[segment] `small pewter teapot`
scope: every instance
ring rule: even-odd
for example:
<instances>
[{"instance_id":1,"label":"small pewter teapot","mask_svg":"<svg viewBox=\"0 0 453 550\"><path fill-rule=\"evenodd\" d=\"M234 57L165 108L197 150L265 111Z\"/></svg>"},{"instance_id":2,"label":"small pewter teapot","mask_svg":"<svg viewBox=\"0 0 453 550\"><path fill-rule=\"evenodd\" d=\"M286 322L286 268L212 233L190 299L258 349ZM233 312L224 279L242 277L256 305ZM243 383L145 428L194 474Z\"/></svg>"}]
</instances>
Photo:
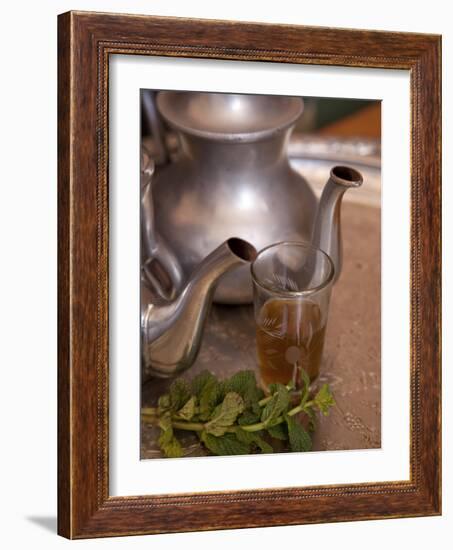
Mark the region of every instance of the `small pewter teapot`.
<instances>
[{"instance_id":1,"label":"small pewter teapot","mask_svg":"<svg viewBox=\"0 0 453 550\"><path fill-rule=\"evenodd\" d=\"M337 278L341 269L340 208L342 195L348 188L361 186L362 177L356 170L346 167L333 167L319 203L306 180L291 168L287 153L287 147L291 132L303 109L303 99L296 97L190 92L165 92L157 93L157 106L161 115L177 133L180 147L178 156L174 162L160 168L154 177L151 194L156 205L155 230L178 260L180 281L187 281L201 261L217 247L232 235L242 238L259 250L273 243L287 240L311 242L329 254L335 263ZM243 266L223 276L217 287L214 299L217 303L244 304L252 303L252 284L248 266ZM144 219L151 218L152 203L144 206Z\"/></svg>"}]
</instances>

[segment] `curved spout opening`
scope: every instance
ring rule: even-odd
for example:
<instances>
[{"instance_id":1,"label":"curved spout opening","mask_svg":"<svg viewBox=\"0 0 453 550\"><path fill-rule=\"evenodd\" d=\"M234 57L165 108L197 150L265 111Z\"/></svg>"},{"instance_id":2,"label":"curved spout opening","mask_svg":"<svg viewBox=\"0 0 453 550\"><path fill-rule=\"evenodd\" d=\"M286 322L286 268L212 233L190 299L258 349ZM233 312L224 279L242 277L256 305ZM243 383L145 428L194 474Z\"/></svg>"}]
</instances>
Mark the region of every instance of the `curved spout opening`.
<instances>
[{"instance_id":1,"label":"curved spout opening","mask_svg":"<svg viewBox=\"0 0 453 550\"><path fill-rule=\"evenodd\" d=\"M233 237L227 240L227 245L230 251L236 256L240 259L247 262L253 262L257 256L257 252L254 246L242 239Z\"/></svg>"},{"instance_id":2,"label":"curved spout opening","mask_svg":"<svg viewBox=\"0 0 453 550\"><path fill-rule=\"evenodd\" d=\"M336 166L332 168L330 175L334 182L345 187L359 187L362 185L363 181L362 175L356 170L350 167L344 166Z\"/></svg>"}]
</instances>

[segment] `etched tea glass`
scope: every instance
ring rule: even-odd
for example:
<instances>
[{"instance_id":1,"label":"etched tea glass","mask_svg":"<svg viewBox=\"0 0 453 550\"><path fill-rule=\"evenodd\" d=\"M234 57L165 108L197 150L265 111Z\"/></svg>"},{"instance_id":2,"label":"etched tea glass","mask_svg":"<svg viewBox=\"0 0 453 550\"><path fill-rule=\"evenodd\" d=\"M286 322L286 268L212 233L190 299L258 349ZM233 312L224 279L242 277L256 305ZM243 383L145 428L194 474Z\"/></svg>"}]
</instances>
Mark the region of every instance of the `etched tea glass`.
<instances>
[{"instance_id":1,"label":"etched tea glass","mask_svg":"<svg viewBox=\"0 0 453 550\"><path fill-rule=\"evenodd\" d=\"M304 369L312 381L318 376L322 358L332 284L334 277L334 266L330 257L324 251L302 242L282 242L270 246L260 251L251 267L254 292L254 309L255 313L257 350L261 382L265 390L272 383L279 382L286 385L292 380L297 389L302 387L301 369Z\"/></svg>"}]
</instances>

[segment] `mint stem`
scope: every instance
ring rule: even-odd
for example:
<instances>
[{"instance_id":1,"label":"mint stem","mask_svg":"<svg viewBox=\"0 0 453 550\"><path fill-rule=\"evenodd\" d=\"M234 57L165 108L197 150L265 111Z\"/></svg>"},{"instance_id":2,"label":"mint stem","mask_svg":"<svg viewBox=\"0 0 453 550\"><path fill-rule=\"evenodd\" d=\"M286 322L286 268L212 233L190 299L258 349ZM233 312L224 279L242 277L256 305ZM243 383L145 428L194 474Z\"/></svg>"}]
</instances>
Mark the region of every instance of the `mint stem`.
<instances>
[{"instance_id":1,"label":"mint stem","mask_svg":"<svg viewBox=\"0 0 453 550\"><path fill-rule=\"evenodd\" d=\"M172 424L173 428L177 429L193 431L202 431L204 428L204 424L200 423L194 423L182 421L173 421Z\"/></svg>"},{"instance_id":2,"label":"mint stem","mask_svg":"<svg viewBox=\"0 0 453 550\"><path fill-rule=\"evenodd\" d=\"M205 427L205 424L192 422L174 420L171 425L176 429L191 431L203 431ZM264 421L249 425L243 425L231 428L227 431L235 432L238 428L248 432L252 432L259 431L268 427L269 427ZM304 405L300 404L292 409L286 414L289 416L293 416L301 412L305 412L313 403L313 401L309 401ZM155 415L149 413L150 408L142 409L142 415L147 422L154 423L159 419ZM284 416L279 416L272 424L272 426L277 425L285 421Z\"/></svg>"},{"instance_id":3,"label":"mint stem","mask_svg":"<svg viewBox=\"0 0 453 550\"><path fill-rule=\"evenodd\" d=\"M264 422L254 424L250 425L245 425L240 427L245 431L253 432L261 430L270 427ZM301 412L306 412L306 410L308 403L305 406L299 405L288 411L287 416L293 416ZM285 421L285 419L283 416L279 416L272 424L272 426L277 425Z\"/></svg>"}]
</instances>

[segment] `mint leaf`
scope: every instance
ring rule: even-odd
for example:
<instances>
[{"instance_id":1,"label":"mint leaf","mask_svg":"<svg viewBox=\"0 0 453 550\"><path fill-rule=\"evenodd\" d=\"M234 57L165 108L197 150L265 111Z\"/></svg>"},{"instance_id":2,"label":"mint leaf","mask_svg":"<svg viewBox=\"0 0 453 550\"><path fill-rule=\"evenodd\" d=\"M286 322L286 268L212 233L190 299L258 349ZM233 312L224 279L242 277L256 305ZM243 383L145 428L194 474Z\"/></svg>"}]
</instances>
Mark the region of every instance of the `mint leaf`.
<instances>
[{"instance_id":1,"label":"mint leaf","mask_svg":"<svg viewBox=\"0 0 453 550\"><path fill-rule=\"evenodd\" d=\"M217 437L205 431L202 431L200 437L201 440L212 454L224 456L227 455L242 455L250 453L250 445L246 443L239 441L234 433L227 433L221 436Z\"/></svg>"},{"instance_id":2,"label":"mint leaf","mask_svg":"<svg viewBox=\"0 0 453 550\"><path fill-rule=\"evenodd\" d=\"M204 370L196 376L193 379L191 383L191 390L192 392L199 400L205 387L208 383L217 381L215 377L210 371Z\"/></svg>"},{"instance_id":3,"label":"mint leaf","mask_svg":"<svg viewBox=\"0 0 453 550\"><path fill-rule=\"evenodd\" d=\"M206 432L216 436L221 436L226 432L227 428L232 426L235 422L237 418L244 410L244 402L240 395L234 392L228 392L226 395L222 403L216 408L210 421L205 424L205 428Z\"/></svg>"},{"instance_id":4,"label":"mint leaf","mask_svg":"<svg viewBox=\"0 0 453 550\"><path fill-rule=\"evenodd\" d=\"M171 408L175 411L179 410L189 399L191 396L190 388L188 382L180 378L173 381L169 388L169 392L171 404Z\"/></svg>"},{"instance_id":5,"label":"mint leaf","mask_svg":"<svg viewBox=\"0 0 453 550\"><path fill-rule=\"evenodd\" d=\"M315 405L324 416L328 416L330 407L335 406L335 401L332 394L328 384L324 384L315 396L313 400Z\"/></svg>"},{"instance_id":6,"label":"mint leaf","mask_svg":"<svg viewBox=\"0 0 453 550\"><path fill-rule=\"evenodd\" d=\"M306 430L302 426L293 416L287 416L286 414L285 418L288 429L290 447L293 452L303 452L310 451L312 447L312 442L310 436Z\"/></svg>"},{"instance_id":7,"label":"mint leaf","mask_svg":"<svg viewBox=\"0 0 453 550\"><path fill-rule=\"evenodd\" d=\"M308 389L310 385L310 378L306 371L302 368L300 368L300 374L302 381L304 384L304 391L308 391Z\"/></svg>"},{"instance_id":8,"label":"mint leaf","mask_svg":"<svg viewBox=\"0 0 453 550\"><path fill-rule=\"evenodd\" d=\"M187 421L192 419L195 413L196 401L196 397L192 396L186 403L177 413L176 415L177 417Z\"/></svg>"},{"instance_id":9,"label":"mint leaf","mask_svg":"<svg viewBox=\"0 0 453 550\"><path fill-rule=\"evenodd\" d=\"M225 393L232 392L238 393L243 399L246 406L248 406L260 400L264 396L264 392L257 385L255 374L252 370L237 371L233 376L224 382L224 389Z\"/></svg>"},{"instance_id":10,"label":"mint leaf","mask_svg":"<svg viewBox=\"0 0 453 550\"><path fill-rule=\"evenodd\" d=\"M271 445L264 440L261 436L262 432L248 432L239 428L235 433L238 440L249 445L254 445L260 449L262 453L273 453L273 449Z\"/></svg>"},{"instance_id":11,"label":"mint leaf","mask_svg":"<svg viewBox=\"0 0 453 550\"><path fill-rule=\"evenodd\" d=\"M181 446L179 442L174 435L172 426L171 426L166 429L161 431L160 438L159 436L158 443L160 448L167 458L177 458L183 456L183 451Z\"/></svg>"},{"instance_id":12,"label":"mint leaf","mask_svg":"<svg viewBox=\"0 0 453 550\"><path fill-rule=\"evenodd\" d=\"M249 425L257 423L260 421L260 416L261 410L260 408L258 413L257 413L252 410L247 409L239 416L238 420L238 424L241 425Z\"/></svg>"},{"instance_id":13,"label":"mint leaf","mask_svg":"<svg viewBox=\"0 0 453 550\"><path fill-rule=\"evenodd\" d=\"M171 412L167 411L160 415L158 423L159 427L164 431L172 427L172 423Z\"/></svg>"},{"instance_id":14,"label":"mint leaf","mask_svg":"<svg viewBox=\"0 0 453 550\"><path fill-rule=\"evenodd\" d=\"M310 393L310 379L306 371L302 368L300 368L300 375L303 385L303 390L302 388L301 394L300 405L303 407L308 400Z\"/></svg>"},{"instance_id":15,"label":"mint leaf","mask_svg":"<svg viewBox=\"0 0 453 550\"><path fill-rule=\"evenodd\" d=\"M284 385L279 383L268 386L273 396L263 409L261 417L261 421L264 422L266 426L271 426L288 407L290 402L290 398L288 390Z\"/></svg>"},{"instance_id":16,"label":"mint leaf","mask_svg":"<svg viewBox=\"0 0 453 550\"><path fill-rule=\"evenodd\" d=\"M221 384L212 376L207 376L198 387L199 395L198 393L199 403L199 416L201 420L208 420L210 417L214 409L222 399L223 395Z\"/></svg>"},{"instance_id":17,"label":"mint leaf","mask_svg":"<svg viewBox=\"0 0 453 550\"><path fill-rule=\"evenodd\" d=\"M164 413L169 410L170 410L171 406L170 396L167 394L163 394L165 395L160 396L158 400L158 414L160 415Z\"/></svg>"},{"instance_id":18,"label":"mint leaf","mask_svg":"<svg viewBox=\"0 0 453 550\"><path fill-rule=\"evenodd\" d=\"M273 438L284 441L288 439L288 432L285 424L281 423L276 425L267 427L267 431Z\"/></svg>"}]
</instances>

